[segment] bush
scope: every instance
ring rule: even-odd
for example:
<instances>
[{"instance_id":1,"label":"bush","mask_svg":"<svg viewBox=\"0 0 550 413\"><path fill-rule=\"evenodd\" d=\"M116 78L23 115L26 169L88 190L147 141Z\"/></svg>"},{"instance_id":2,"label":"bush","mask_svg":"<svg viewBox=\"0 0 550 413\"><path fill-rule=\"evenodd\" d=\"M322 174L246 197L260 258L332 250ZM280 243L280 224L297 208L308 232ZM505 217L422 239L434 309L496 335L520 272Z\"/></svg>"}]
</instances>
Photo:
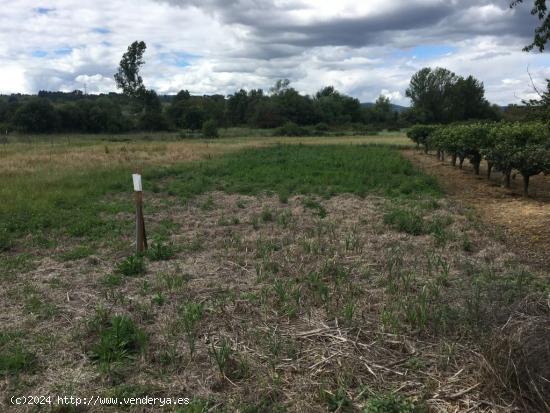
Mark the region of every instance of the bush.
<instances>
[{"instance_id":1,"label":"bush","mask_svg":"<svg viewBox=\"0 0 550 413\"><path fill-rule=\"evenodd\" d=\"M45 133L52 132L57 128L58 122L58 116L53 106L48 99L37 98L29 101L19 108L15 114L13 122L18 129L24 132L37 133Z\"/></svg>"},{"instance_id":2,"label":"bush","mask_svg":"<svg viewBox=\"0 0 550 413\"><path fill-rule=\"evenodd\" d=\"M217 138L219 137L217 125L216 121L212 120L207 120L202 126L202 134L203 138Z\"/></svg>"},{"instance_id":3,"label":"bush","mask_svg":"<svg viewBox=\"0 0 550 413\"><path fill-rule=\"evenodd\" d=\"M288 122L275 130L274 136L286 136L290 137L303 136L308 136L310 135L309 131L305 128L303 128L292 122Z\"/></svg>"}]
</instances>

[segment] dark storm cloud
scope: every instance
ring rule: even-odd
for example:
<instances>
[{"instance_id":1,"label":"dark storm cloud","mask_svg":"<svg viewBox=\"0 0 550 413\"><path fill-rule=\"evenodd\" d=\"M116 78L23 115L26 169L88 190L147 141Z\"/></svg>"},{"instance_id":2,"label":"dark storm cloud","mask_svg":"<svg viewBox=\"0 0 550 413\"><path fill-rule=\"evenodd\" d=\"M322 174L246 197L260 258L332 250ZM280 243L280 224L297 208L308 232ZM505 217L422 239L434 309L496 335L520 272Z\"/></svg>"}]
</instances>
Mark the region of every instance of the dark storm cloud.
<instances>
[{"instance_id":1,"label":"dark storm cloud","mask_svg":"<svg viewBox=\"0 0 550 413\"><path fill-rule=\"evenodd\" d=\"M353 48L375 45L381 45L397 47L408 47L418 43L419 39L438 42L455 41L481 35L520 37L528 40L532 34L537 20L529 14L529 7L521 7L512 12L508 7L508 2L504 0L487 0L435 1L431 3L412 0L406 1L392 1L392 10L355 17L333 17L314 19L307 22L299 21L292 17L293 12L307 9L306 4L300 1L286 2L282 6L273 1L261 0L208 0L204 1L192 0L157 0L184 7L196 7L214 16L225 24L242 26L248 30L245 40L249 43L247 49L247 55L256 58L272 58L290 56L305 48L324 46L347 46Z\"/></svg>"}]
</instances>

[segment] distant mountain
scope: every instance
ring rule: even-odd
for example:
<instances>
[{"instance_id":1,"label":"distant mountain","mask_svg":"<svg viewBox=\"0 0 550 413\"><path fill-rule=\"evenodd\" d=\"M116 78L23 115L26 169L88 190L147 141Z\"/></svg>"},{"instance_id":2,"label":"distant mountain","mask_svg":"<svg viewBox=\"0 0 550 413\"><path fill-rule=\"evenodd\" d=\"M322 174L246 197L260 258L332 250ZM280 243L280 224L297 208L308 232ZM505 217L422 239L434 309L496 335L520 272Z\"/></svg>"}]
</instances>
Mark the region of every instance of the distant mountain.
<instances>
[{"instance_id":1,"label":"distant mountain","mask_svg":"<svg viewBox=\"0 0 550 413\"><path fill-rule=\"evenodd\" d=\"M409 109L409 107L407 107L395 104L390 104L392 109L397 112L399 113ZM364 102L366 103L361 103L361 106L368 108L374 106L374 103L370 102Z\"/></svg>"}]
</instances>

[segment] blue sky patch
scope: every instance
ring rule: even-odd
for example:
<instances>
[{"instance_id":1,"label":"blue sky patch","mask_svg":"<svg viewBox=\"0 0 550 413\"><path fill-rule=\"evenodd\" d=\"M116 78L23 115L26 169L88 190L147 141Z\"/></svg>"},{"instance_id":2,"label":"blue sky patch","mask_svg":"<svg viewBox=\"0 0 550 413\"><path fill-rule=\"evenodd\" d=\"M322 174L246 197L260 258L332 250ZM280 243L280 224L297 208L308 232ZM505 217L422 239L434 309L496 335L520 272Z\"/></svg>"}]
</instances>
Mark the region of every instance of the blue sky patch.
<instances>
[{"instance_id":1,"label":"blue sky patch","mask_svg":"<svg viewBox=\"0 0 550 413\"><path fill-rule=\"evenodd\" d=\"M63 47L65 48L60 48L55 50L54 52L56 55L63 56L68 55L72 53L73 49L69 47Z\"/></svg>"},{"instance_id":2,"label":"blue sky patch","mask_svg":"<svg viewBox=\"0 0 550 413\"><path fill-rule=\"evenodd\" d=\"M46 56L47 56L47 52L46 52L42 50L36 50L32 52L32 56L35 57L42 58Z\"/></svg>"},{"instance_id":3,"label":"blue sky patch","mask_svg":"<svg viewBox=\"0 0 550 413\"><path fill-rule=\"evenodd\" d=\"M197 58L199 56L184 52L175 52L171 53L161 53L159 56L162 62L171 65L179 67L186 67L191 65L190 61Z\"/></svg>"},{"instance_id":4,"label":"blue sky patch","mask_svg":"<svg viewBox=\"0 0 550 413\"><path fill-rule=\"evenodd\" d=\"M395 56L398 57L414 57L418 59L429 59L441 57L447 55L447 54L456 52L457 48L451 46L445 45L421 45L408 49L403 49L396 51Z\"/></svg>"},{"instance_id":5,"label":"blue sky patch","mask_svg":"<svg viewBox=\"0 0 550 413\"><path fill-rule=\"evenodd\" d=\"M100 34L107 34L111 33L111 30L107 28L103 27L97 27L92 29L92 32Z\"/></svg>"},{"instance_id":6,"label":"blue sky patch","mask_svg":"<svg viewBox=\"0 0 550 413\"><path fill-rule=\"evenodd\" d=\"M421 45L417 46L411 50L411 54L416 57L421 59L432 58L443 56L455 52L456 48L450 46L444 45Z\"/></svg>"},{"instance_id":7,"label":"blue sky patch","mask_svg":"<svg viewBox=\"0 0 550 413\"><path fill-rule=\"evenodd\" d=\"M40 7L33 9L37 14L46 15L55 10L54 8Z\"/></svg>"}]
</instances>

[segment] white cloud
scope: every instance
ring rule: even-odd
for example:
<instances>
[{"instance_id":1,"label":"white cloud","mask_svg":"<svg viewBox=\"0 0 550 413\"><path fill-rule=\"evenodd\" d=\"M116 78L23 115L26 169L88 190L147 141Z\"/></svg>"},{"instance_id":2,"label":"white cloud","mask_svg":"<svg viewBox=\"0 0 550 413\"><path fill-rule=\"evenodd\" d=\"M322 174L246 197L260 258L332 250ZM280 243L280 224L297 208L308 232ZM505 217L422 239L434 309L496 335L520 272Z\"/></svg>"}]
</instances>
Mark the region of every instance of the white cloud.
<instances>
[{"instance_id":1,"label":"white cloud","mask_svg":"<svg viewBox=\"0 0 550 413\"><path fill-rule=\"evenodd\" d=\"M533 95L526 67L540 84L550 74L547 54L526 54L520 50L528 41L535 23L527 9L512 11L496 0L408 0L358 2L354 0L329 1L309 0L135 0L130 3L122 0L97 0L92 3L75 0L58 0L40 5L44 12L39 12L33 0L0 1L0 93L20 92L35 93L40 89L63 90L83 89L85 83L90 93L115 91L112 76L126 47L134 40L144 40L148 46L143 74L146 85L162 93L175 93L181 89L188 89L194 94L229 94L240 88L268 88L279 78L289 78L299 91L311 94L328 84L363 101L374 101L380 93L389 96L393 103L408 104L405 93L411 75L424 66L444 66L462 75L472 74L484 83L489 100L501 104L519 101ZM415 46L442 45L451 47L453 51L431 56L420 56Z\"/></svg>"}]
</instances>

